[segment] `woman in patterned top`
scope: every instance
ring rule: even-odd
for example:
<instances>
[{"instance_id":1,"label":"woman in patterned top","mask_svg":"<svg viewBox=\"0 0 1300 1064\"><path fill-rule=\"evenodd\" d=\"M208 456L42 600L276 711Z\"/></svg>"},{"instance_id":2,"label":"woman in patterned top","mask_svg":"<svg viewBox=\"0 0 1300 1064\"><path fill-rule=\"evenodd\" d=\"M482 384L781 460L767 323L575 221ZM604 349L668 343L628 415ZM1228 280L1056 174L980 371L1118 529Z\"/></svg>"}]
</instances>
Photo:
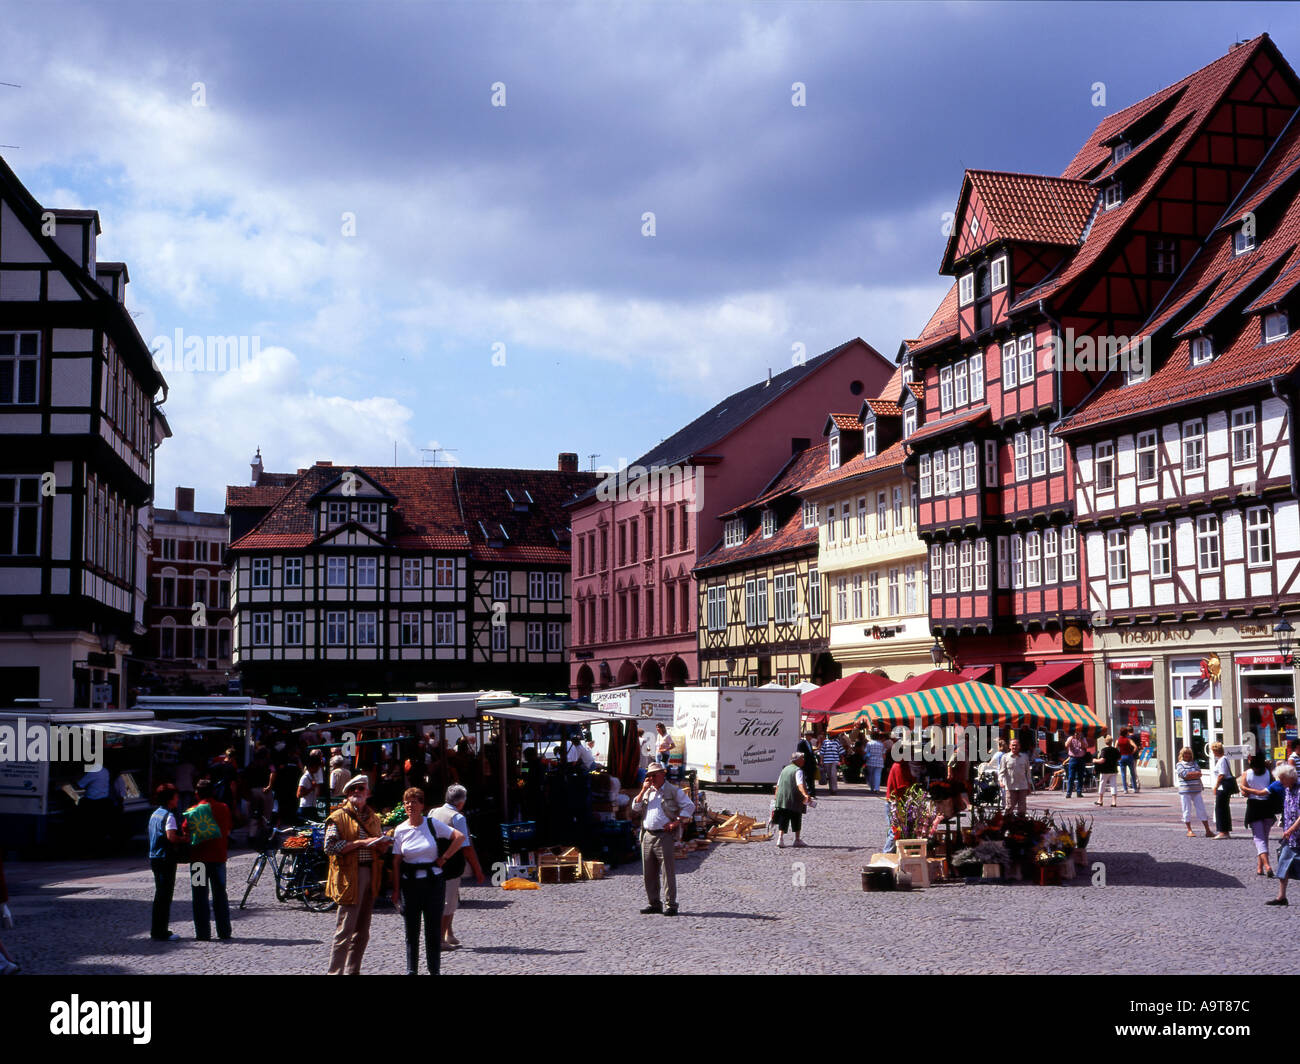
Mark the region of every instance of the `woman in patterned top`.
<instances>
[{"instance_id":1,"label":"woman in patterned top","mask_svg":"<svg viewBox=\"0 0 1300 1064\"><path fill-rule=\"evenodd\" d=\"M1295 766L1286 761L1274 767L1275 782L1270 788L1275 794L1280 792L1282 819L1281 846L1276 869L1278 894L1276 898L1264 904L1283 906L1289 905L1287 898L1287 879L1293 875L1300 879L1300 785Z\"/></svg>"},{"instance_id":2,"label":"woman in patterned top","mask_svg":"<svg viewBox=\"0 0 1300 1064\"><path fill-rule=\"evenodd\" d=\"M1181 801L1182 813L1188 837L1194 836L1191 824L1193 813L1201 820L1206 837L1214 837L1214 833L1210 830L1207 814L1202 795L1203 787L1201 770L1195 759L1195 755L1192 747L1182 747L1175 770L1178 793Z\"/></svg>"}]
</instances>

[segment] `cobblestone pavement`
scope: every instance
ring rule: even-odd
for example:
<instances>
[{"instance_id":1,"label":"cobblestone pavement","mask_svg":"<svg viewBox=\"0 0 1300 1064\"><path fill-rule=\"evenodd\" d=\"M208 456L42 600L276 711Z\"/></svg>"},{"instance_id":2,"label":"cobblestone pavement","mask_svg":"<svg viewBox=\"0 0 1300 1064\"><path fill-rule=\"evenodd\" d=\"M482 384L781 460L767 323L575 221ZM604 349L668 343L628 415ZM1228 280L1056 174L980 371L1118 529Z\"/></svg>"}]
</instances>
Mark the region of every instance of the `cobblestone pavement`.
<instances>
[{"instance_id":1,"label":"cobblestone pavement","mask_svg":"<svg viewBox=\"0 0 1300 1064\"><path fill-rule=\"evenodd\" d=\"M1104 887L1084 876L1055 888L1016 884L942 885L924 892L872 894L861 891L860 870L885 837L884 801L846 784L835 798L820 792L818 806L805 820L807 848L777 850L772 843L722 844L678 862L680 917L644 916L639 865L624 865L604 880L508 892L466 881L455 928L465 948L443 956L444 973L819 972L916 973L1276 973L1272 950L1249 945L1281 942L1294 933L1300 913L1262 905L1274 892L1275 882L1254 875L1254 845L1246 833L1225 841L1186 837L1173 791L1147 791L1100 810L1087 799L1036 794L1030 806L1097 817L1089 859L1104 866ZM245 911L233 910L234 941L196 943L183 881L178 887L171 922L184 941L169 946L147 938L152 880L145 861L123 859L90 866L69 862L8 864L7 871L17 928L3 933L4 942L28 973L324 973L335 916L276 902L268 879L257 886ZM404 972L402 919L387 908L376 912L364 970L375 974ZM711 792L710 806L766 818L768 795ZM228 864L233 907L241 895L253 854L242 850ZM1234 799L1234 822L1241 823L1241 799Z\"/></svg>"}]
</instances>

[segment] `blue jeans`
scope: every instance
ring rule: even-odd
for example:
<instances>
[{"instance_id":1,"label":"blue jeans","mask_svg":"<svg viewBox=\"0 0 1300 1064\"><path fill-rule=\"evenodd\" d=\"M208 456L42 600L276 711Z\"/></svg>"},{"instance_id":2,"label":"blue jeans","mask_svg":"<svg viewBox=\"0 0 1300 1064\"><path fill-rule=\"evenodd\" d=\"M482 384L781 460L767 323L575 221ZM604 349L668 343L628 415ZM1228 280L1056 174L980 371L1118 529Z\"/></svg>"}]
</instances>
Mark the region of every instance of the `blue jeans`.
<instances>
[{"instance_id":1,"label":"blue jeans","mask_svg":"<svg viewBox=\"0 0 1300 1064\"><path fill-rule=\"evenodd\" d=\"M209 912L209 886L212 894L212 914L215 918L217 934L219 939L229 939L232 933L226 886L226 862L194 862L189 865L196 936L197 940L208 940L211 936Z\"/></svg>"},{"instance_id":2,"label":"blue jeans","mask_svg":"<svg viewBox=\"0 0 1300 1064\"><path fill-rule=\"evenodd\" d=\"M1066 798L1071 797L1072 788L1077 788L1078 796L1083 797L1084 758L1070 757L1067 763L1067 775Z\"/></svg>"},{"instance_id":3,"label":"blue jeans","mask_svg":"<svg viewBox=\"0 0 1300 1064\"><path fill-rule=\"evenodd\" d=\"M867 764L865 769L870 790L874 792L879 790L880 779L883 769L883 764Z\"/></svg>"},{"instance_id":4,"label":"blue jeans","mask_svg":"<svg viewBox=\"0 0 1300 1064\"><path fill-rule=\"evenodd\" d=\"M1125 793L1129 793L1129 777L1133 778L1132 779L1134 791L1137 789L1137 782L1135 770L1135 760L1134 755L1123 755L1119 760L1120 778L1124 788Z\"/></svg>"}]
</instances>

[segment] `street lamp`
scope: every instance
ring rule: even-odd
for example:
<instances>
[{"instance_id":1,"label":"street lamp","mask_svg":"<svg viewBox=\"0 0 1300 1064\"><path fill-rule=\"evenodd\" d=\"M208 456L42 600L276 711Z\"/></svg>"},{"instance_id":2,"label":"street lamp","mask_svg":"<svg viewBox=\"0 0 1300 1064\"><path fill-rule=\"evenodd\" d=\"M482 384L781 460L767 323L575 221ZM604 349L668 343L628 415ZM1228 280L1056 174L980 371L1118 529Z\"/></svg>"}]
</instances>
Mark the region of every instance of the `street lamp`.
<instances>
[{"instance_id":1,"label":"street lamp","mask_svg":"<svg viewBox=\"0 0 1300 1064\"><path fill-rule=\"evenodd\" d=\"M939 636L935 634L935 641L929 651L932 662L935 668L941 668L946 661L951 672L957 672L956 661L946 650Z\"/></svg>"},{"instance_id":2,"label":"street lamp","mask_svg":"<svg viewBox=\"0 0 1300 1064\"><path fill-rule=\"evenodd\" d=\"M1295 633L1295 629L1284 617L1273 629L1275 644L1283 660L1283 664L1293 664L1292 649Z\"/></svg>"}]
</instances>

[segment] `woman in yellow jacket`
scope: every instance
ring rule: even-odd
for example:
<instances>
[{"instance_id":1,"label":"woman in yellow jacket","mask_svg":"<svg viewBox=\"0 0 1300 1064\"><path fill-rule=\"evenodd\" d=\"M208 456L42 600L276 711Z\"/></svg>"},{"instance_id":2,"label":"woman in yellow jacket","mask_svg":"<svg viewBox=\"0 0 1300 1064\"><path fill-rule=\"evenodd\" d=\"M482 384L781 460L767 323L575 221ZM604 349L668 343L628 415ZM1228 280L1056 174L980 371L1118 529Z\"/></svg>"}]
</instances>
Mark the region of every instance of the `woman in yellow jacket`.
<instances>
[{"instance_id":1,"label":"woman in yellow jacket","mask_svg":"<svg viewBox=\"0 0 1300 1064\"><path fill-rule=\"evenodd\" d=\"M344 803L328 817L324 848L330 863L327 882L327 895L338 904L338 920L332 946L329 974L360 974L362 958L367 945L374 902L379 892L382 878L382 852L393 841L384 835L378 816L367 805L370 783L366 776L355 776L343 787Z\"/></svg>"}]
</instances>

